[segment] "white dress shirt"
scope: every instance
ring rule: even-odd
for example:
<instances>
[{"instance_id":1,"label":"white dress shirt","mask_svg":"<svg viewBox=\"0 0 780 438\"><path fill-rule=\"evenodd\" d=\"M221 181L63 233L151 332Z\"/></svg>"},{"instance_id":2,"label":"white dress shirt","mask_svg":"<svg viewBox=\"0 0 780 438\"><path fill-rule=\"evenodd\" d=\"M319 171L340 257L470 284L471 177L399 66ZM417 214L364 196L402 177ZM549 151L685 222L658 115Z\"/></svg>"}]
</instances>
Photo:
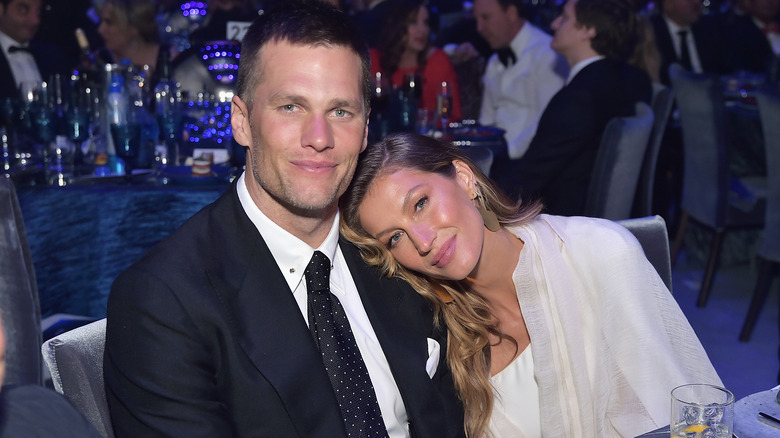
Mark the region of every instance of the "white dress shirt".
<instances>
[{"instance_id":1,"label":"white dress shirt","mask_svg":"<svg viewBox=\"0 0 780 438\"><path fill-rule=\"evenodd\" d=\"M238 197L245 212L259 231L287 282L299 307L302 317L307 323L307 293L304 272L315 250L323 252L331 261L333 266L330 277L330 292L339 299L344 309L375 390L384 422L390 438L409 437L408 418L403 401L381 347L364 308L353 279L338 244L339 234L339 215L337 214L327 238L318 248L313 248L288 232L272 221L260 210L251 198L246 185L246 173L243 173L237 184Z\"/></svg>"},{"instance_id":2,"label":"white dress shirt","mask_svg":"<svg viewBox=\"0 0 780 438\"><path fill-rule=\"evenodd\" d=\"M542 113L553 96L563 85L568 70L565 60L550 48L552 37L541 30L526 22L510 44L517 58L514 64L506 67L500 62L496 54L492 55L487 64L483 80L484 88L480 116L480 124L496 126L504 130L510 159L517 159L523 156L536 132L537 126Z\"/></svg>"},{"instance_id":3,"label":"white dress shirt","mask_svg":"<svg viewBox=\"0 0 780 438\"><path fill-rule=\"evenodd\" d=\"M690 28L685 28L681 27L665 16L663 16L669 30L672 41L677 58L681 59L681 39L678 33L683 30L687 31L686 40L690 57L692 70L696 73L702 73L703 70L698 52L696 46L693 33Z\"/></svg>"},{"instance_id":4,"label":"white dress shirt","mask_svg":"<svg viewBox=\"0 0 780 438\"><path fill-rule=\"evenodd\" d=\"M14 46L27 47L27 44L20 44L4 33L0 32L0 45L11 69L17 88L21 86L22 82L40 83L42 79L36 62L31 53L24 51L17 51L13 53L9 53L9 47Z\"/></svg>"}]
</instances>

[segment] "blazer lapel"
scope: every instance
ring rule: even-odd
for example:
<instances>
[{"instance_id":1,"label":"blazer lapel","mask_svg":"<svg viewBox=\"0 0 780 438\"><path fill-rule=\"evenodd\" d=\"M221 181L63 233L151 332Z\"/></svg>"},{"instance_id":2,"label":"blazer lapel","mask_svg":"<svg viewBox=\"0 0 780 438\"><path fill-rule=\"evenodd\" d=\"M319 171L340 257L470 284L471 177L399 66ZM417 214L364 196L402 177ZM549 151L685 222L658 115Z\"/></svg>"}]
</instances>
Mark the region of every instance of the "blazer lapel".
<instances>
[{"instance_id":1,"label":"blazer lapel","mask_svg":"<svg viewBox=\"0 0 780 438\"><path fill-rule=\"evenodd\" d=\"M233 195L231 213L219 219L226 225L214 234L211 248L223 248L223 254L215 254L214 263L208 274L214 288L228 314L235 329L241 346L260 373L275 389L302 437L334 437L346 435L336 398L321 362L321 358L302 315L284 278L260 234L243 211L237 196Z\"/></svg>"},{"instance_id":2,"label":"blazer lapel","mask_svg":"<svg viewBox=\"0 0 780 438\"><path fill-rule=\"evenodd\" d=\"M386 278L376 269L367 266L354 246L342 239L340 246L348 264L368 316L390 367L393 376L402 396L410 422L410 429L414 432L412 436L437 436L446 428L442 423L444 419L438 392L433 386L425 368L428 356L427 337L432 337L432 316L425 302L400 280Z\"/></svg>"}]
</instances>

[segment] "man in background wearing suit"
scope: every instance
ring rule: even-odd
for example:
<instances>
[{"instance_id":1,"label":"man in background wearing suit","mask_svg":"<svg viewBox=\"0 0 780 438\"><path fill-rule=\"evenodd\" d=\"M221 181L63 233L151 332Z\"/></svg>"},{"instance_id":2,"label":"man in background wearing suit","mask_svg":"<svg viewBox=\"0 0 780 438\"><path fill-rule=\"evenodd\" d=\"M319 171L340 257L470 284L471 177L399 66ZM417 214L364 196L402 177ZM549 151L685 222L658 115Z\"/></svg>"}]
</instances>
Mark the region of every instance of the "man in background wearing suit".
<instances>
[{"instance_id":1,"label":"man in background wearing suit","mask_svg":"<svg viewBox=\"0 0 780 438\"><path fill-rule=\"evenodd\" d=\"M340 239L338 201L354 173L359 152L367 146L369 102L369 51L349 16L329 5L311 0L304 2L282 2L258 17L245 35L230 123L237 142L247 148L247 169L217 201L202 210L118 277L108 299L104 381L116 437L228 437L232 436L324 438L343 437L464 437L462 413L445 360L446 333L434 326L430 306L404 282L386 277L362 260L357 248ZM349 353L354 373L340 380L326 358L326 350L341 348L334 361ZM344 344L328 345L322 330L343 330ZM369 379L360 390L339 388L355 374ZM321 300L332 301L333 313L318 310ZM355 424L352 403L366 415ZM338 328L318 318L344 321ZM320 267L330 280L312 276Z\"/></svg>"},{"instance_id":2,"label":"man in background wearing suit","mask_svg":"<svg viewBox=\"0 0 780 438\"><path fill-rule=\"evenodd\" d=\"M65 60L58 51L50 46L40 42L31 42L38 30L40 24L41 0L0 0L0 100L9 97L15 98L19 96L20 85L24 81L39 83L43 81L50 81L54 74L58 73L63 75L67 72Z\"/></svg>"},{"instance_id":3,"label":"man in background wearing suit","mask_svg":"<svg viewBox=\"0 0 780 438\"><path fill-rule=\"evenodd\" d=\"M720 21L714 17L702 15L702 0L662 0L657 3L661 12L650 17L655 36L656 43L661 59L660 74L661 82L665 85L670 86L668 70L671 63L678 63L690 71L698 73L707 73L724 74L732 71L732 58L728 52L728 42L724 33L720 28Z\"/></svg>"},{"instance_id":4,"label":"man in background wearing suit","mask_svg":"<svg viewBox=\"0 0 780 438\"><path fill-rule=\"evenodd\" d=\"M563 215L581 215L584 211L586 196L602 134L609 120L615 117L634 115L636 102L650 102L652 92L650 80L646 73L628 65L626 61L631 55L638 40L638 19L629 2L622 0L568 0L561 14L552 24L555 34L550 46L566 59L571 69L566 84L551 100L542 115L536 133L525 155L518 162L509 179L498 182L514 194L521 193L523 199L541 198L549 213Z\"/></svg>"}]
</instances>

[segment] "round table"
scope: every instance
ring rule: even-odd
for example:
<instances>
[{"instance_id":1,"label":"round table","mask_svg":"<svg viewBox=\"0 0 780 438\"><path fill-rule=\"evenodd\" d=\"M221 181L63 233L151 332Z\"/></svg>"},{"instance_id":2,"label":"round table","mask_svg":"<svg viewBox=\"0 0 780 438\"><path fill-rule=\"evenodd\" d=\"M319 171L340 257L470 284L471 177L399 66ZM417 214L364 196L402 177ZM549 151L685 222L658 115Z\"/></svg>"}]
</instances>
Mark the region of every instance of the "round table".
<instances>
[{"instance_id":1,"label":"round table","mask_svg":"<svg viewBox=\"0 0 780 438\"><path fill-rule=\"evenodd\" d=\"M735 405L734 434L740 438L749 438L776 437L780 436L780 427L774 427L764 422L759 420L758 412L763 412L780 419L780 405L776 400L780 386L773 388L773 389L749 395L737 401Z\"/></svg>"}]
</instances>

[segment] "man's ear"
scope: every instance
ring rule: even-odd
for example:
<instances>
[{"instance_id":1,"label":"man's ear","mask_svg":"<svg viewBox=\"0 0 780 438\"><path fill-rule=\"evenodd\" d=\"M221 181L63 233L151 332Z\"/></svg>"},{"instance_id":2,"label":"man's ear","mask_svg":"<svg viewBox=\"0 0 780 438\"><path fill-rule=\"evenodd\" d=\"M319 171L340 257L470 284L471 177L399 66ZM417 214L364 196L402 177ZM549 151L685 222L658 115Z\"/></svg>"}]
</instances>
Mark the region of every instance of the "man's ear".
<instances>
[{"instance_id":1,"label":"man's ear","mask_svg":"<svg viewBox=\"0 0 780 438\"><path fill-rule=\"evenodd\" d=\"M231 103L231 125L233 136L237 143L242 146L250 146L252 138L250 127L250 119L247 105L237 96L233 96Z\"/></svg>"}]
</instances>

